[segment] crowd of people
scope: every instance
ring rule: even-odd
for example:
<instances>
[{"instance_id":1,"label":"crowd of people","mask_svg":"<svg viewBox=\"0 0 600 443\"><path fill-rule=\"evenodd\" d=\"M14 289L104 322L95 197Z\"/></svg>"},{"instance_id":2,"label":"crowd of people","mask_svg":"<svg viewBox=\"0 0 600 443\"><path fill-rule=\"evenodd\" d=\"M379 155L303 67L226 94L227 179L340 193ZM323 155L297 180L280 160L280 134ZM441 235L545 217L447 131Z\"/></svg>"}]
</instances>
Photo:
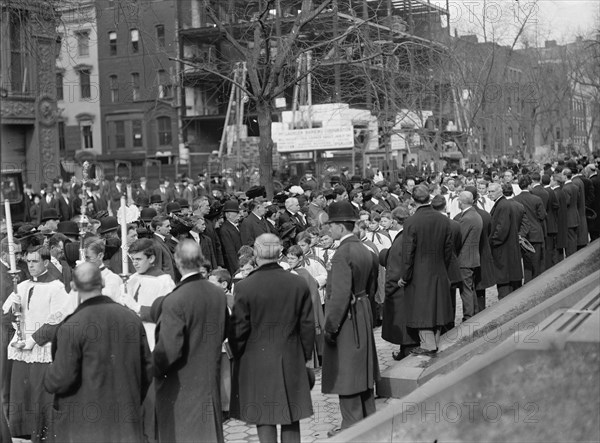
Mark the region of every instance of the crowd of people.
<instances>
[{"instance_id":1,"label":"crowd of people","mask_svg":"<svg viewBox=\"0 0 600 443\"><path fill-rule=\"evenodd\" d=\"M347 169L318 181L311 172L295 179L269 199L263 186L254 186L242 193L220 185L208 189L184 177L183 186L173 187L167 177L152 191L143 177L133 182L117 178L107 185L58 181L38 195L25 186L26 221L13 226L14 246L4 234L0 246L2 281L2 374L3 435L42 441L223 441L223 421L231 417L256 425L261 442L277 441L277 425L281 425L281 441L300 441L300 420L313 415L310 393L314 380L314 368L322 368L322 393L339 395L342 430L375 412L374 387L379 375L373 328L380 326L383 339L400 346L392 355L398 361L410 354L435 357L440 335L455 326L457 290L461 301L463 322L486 308L486 289L496 286L499 300L600 236L600 181L595 160L577 157L549 164L433 172L428 165L420 169L411 163L395 178L350 176Z\"/></svg>"}]
</instances>

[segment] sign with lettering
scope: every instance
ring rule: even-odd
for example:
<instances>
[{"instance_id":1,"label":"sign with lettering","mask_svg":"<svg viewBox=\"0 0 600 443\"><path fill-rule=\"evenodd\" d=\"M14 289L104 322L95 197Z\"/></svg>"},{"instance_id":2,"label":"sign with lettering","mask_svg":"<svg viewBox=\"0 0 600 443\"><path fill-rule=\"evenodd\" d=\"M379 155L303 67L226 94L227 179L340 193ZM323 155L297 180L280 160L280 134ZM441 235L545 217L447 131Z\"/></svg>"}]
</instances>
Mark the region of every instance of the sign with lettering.
<instances>
[{"instance_id":1,"label":"sign with lettering","mask_svg":"<svg viewBox=\"0 0 600 443\"><path fill-rule=\"evenodd\" d=\"M303 151L326 150L349 148L354 147L354 130L351 125L343 126L332 126L317 128L296 129L292 130L282 128L281 125L273 124L272 131L272 137L277 146L278 153Z\"/></svg>"}]
</instances>

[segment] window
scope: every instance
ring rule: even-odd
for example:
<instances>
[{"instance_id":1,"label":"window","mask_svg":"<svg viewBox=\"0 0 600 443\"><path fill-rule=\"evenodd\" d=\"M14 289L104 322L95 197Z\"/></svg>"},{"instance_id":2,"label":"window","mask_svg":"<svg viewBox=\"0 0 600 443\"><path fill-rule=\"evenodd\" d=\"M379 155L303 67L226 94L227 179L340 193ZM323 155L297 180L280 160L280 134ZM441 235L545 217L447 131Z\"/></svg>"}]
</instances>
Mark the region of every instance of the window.
<instances>
[{"instance_id":1,"label":"window","mask_svg":"<svg viewBox=\"0 0 600 443\"><path fill-rule=\"evenodd\" d=\"M165 47L165 32L164 25L161 24L156 26L156 33L157 49L164 49Z\"/></svg>"},{"instance_id":2,"label":"window","mask_svg":"<svg viewBox=\"0 0 600 443\"><path fill-rule=\"evenodd\" d=\"M110 89L110 98L112 103L117 103L119 100L119 88L118 79L116 75L112 75L109 77Z\"/></svg>"},{"instance_id":3,"label":"window","mask_svg":"<svg viewBox=\"0 0 600 443\"><path fill-rule=\"evenodd\" d=\"M171 123L171 117L159 117L157 119L158 135L159 145L170 145L172 140Z\"/></svg>"},{"instance_id":4,"label":"window","mask_svg":"<svg viewBox=\"0 0 600 443\"><path fill-rule=\"evenodd\" d=\"M65 132L65 124L63 121L59 121L58 124L58 133L59 149L59 153L61 157L63 157L65 153L66 149Z\"/></svg>"},{"instance_id":5,"label":"window","mask_svg":"<svg viewBox=\"0 0 600 443\"><path fill-rule=\"evenodd\" d=\"M89 44L90 40L89 35L89 31L81 31L75 33L77 38L78 50L78 55L81 57L85 57L89 56Z\"/></svg>"},{"instance_id":6,"label":"window","mask_svg":"<svg viewBox=\"0 0 600 443\"><path fill-rule=\"evenodd\" d=\"M159 92L159 98L168 98L172 97L172 86L170 83L170 78L165 70L158 70Z\"/></svg>"},{"instance_id":7,"label":"window","mask_svg":"<svg viewBox=\"0 0 600 443\"><path fill-rule=\"evenodd\" d=\"M80 123L81 133L82 145L82 149L93 149L92 125L92 121L83 121Z\"/></svg>"},{"instance_id":8,"label":"window","mask_svg":"<svg viewBox=\"0 0 600 443\"><path fill-rule=\"evenodd\" d=\"M81 98L90 98L91 96L90 69L82 69L79 71L80 81L80 86Z\"/></svg>"},{"instance_id":9,"label":"window","mask_svg":"<svg viewBox=\"0 0 600 443\"><path fill-rule=\"evenodd\" d=\"M132 123L132 137L133 147L142 147L143 145L143 137L142 124L142 120L133 120Z\"/></svg>"},{"instance_id":10,"label":"window","mask_svg":"<svg viewBox=\"0 0 600 443\"><path fill-rule=\"evenodd\" d=\"M117 55L117 33L113 31L112 31L110 32L109 33L109 51L110 55Z\"/></svg>"},{"instance_id":11,"label":"window","mask_svg":"<svg viewBox=\"0 0 600 443\"><path fill-rule=\"evenodd\" d=\"M62 100L64 99L63 80L63 74L61 73L57 73L56 76L56 99L58 100Z\"/></svg>"},{"instance_id":12,"label":"window","mask_svg":"<svg viewBox=\"0 0 600 443\"><path fill-rule=\"evenodd\" d=\"M133 53L138 53L139 51L139 31L136 29L132 29L130 30L131 48Z\"/></svg>"},{"instance_id":13,"label":"window","mask_svg":"<svg viewBox=\"0 0 600 443\"><path fill-rule=\"evenodd\" d=\"M131 76L132 96L132 100L135 101L140 100L140 77L139 73L132 73Z\"/></svg>"},{"instance_id":14,"label":"window","mask_svg":"<svg viewBox=\"0 0 600 443\"><path fill-rule=\"evenodd\" d=\"M115 121L114 123L115 141L115 147L118 148L125 148L126 141L125 138L125 121Z\"/></svg>"},{"instance_id":15,"label":"window","mask_svg":"<svg viewBox=\"0 0 600 443\"><path fill-rule=\"evenodd\" d=\"M17 11L10 11L8 27L9 35L10 63L9 67L10 77L10 90L17 93L23 93L29 90L28 78L26 66L27 62L27 52L24 46L27 38L22 34L24 33L23 24L26 20L25 16L21 13Z\"/></svg>"}]
</instances>

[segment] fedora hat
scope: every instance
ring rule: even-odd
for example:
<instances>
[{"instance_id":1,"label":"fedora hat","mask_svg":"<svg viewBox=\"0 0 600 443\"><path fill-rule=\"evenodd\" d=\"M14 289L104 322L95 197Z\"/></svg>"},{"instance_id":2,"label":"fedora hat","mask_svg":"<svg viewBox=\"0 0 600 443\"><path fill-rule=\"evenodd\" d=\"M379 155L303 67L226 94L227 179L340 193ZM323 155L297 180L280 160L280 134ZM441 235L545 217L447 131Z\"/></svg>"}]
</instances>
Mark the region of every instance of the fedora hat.
<instances>
[{"instance_id":1,"label":"fedora hat","mask_svg":"<svg viewBox=\"0 0 600 443\"><path fill-rule=\"evenodd\" d=\"M62 221L58 223L57 232L61 233L68 236L77 236L79 235L79 231L77 223L73 221Z\"/></svg>"},{"instance_id":2,"label":"fedora hat","mask_svg":"<svg viewBox=\"0 0 600 443\"><path fill-rule=\"evenodd\" d=\"M163 203L162 197L159 195L155 195L157 194L150 196L150 204L161 203Z\"/></svg>"},{"instance_id":3,"label":"fedora hat","mask_svg":"<svg viewBox=\"0 0 600 443\"><path fill-rule=\"evenodd\" d=\"M43 211L42 214L41 222L44 222L48 220L60 220L60 218L59 214L57 210L53 208L50 208Z\"/></svg>"},{"instance_id":4,"label":"fedora hat","mask_svg":"<svg viewBox=\"0 0 600 443\"><path fill-rule=\"evenodd\" d=\"M224 204L223 211L224 212L239 212L239 202L236 200L229 200Z\"/></svg>"},{"instance_id":5,"label":"fedora hat","mask_svg":"<svg viewBox=\"0 0 600 443\"><path fill-rule=\"evenodd\" d=\"M101 219L100 222L99 232L100 234L104 234L118 229L119 228L119 224L117 218L113 216L108 216Z\"/></svg>"},{"instance_id":6,"label":"fedora hat","mask_svg":"<svg viewBox=\"0 0 600 443\"><path fill-rule=\"evenodd\" d=\"M353 205L347 201L343 200L341 201L332 203L329 207L329 219L327 223L350 222L355 222L357 218L354 213Z\"/></svg>"},{"instance_id":7,"label":"fedora hat","mask_svg":"<svg viewBox=\"0 0 600 443\"><path fill-rule=\"evenodd\" d=\"M140 213L140 220L141 220L145 222L149 222L157 215L157 211L155 209L151 208L143 208Z\"/></svg>"}]
</instances>

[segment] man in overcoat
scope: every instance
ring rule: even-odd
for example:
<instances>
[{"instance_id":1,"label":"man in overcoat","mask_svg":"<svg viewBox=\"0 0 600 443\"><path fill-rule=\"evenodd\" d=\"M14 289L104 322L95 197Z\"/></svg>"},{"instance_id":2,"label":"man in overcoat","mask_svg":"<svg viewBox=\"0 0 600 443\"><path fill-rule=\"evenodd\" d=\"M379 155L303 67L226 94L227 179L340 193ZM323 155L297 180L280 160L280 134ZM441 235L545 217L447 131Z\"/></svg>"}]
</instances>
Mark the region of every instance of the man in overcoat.
<instances>
[{"instance_id":1,"label":"man in overcoat","mask_svg":"<svg viewBox=\"0 0 600 443\"><path fill-rule=\"evenodd\" d=\"M588 227L591 241L593 241L600 237L600 177L597 172L597 168L595 164L591 163L585 167L585 173L591 182L593 191L593 198L589 198L591 204L587 206L597 215L592 218L588 219Z\"/></svg>"},{"instance_id":2,"label":"man in overcoat","mask_svg":"<svg viewBox=\"0 0 600 443\"><path fill-rule=\"evenodd\" d=\"M256 238L254 245L254 254L259 267L235 285L235 300L232 312L229 333L229 342L234 359L230 416L256 425L260 442L277 442L277 425L281 425L281 442L300 442L300 420L309 417L313 414L306 363L312 356L315 334L315 324L309 287L303 278L285 271L277 263L281 250L280 239L272 234L263 234Z\"/></svg>"},{"instance_id":3,"label":"man in overcoat","mask_svg":"<svg viewBox=\"0 0 600 443\"><path fill-rule=\"evenodd\" d=\"M170 294L163 299L156 329L157 342L153 352L154 372L156 391L156 417L159 442L183 442L192 441L223 442L223 438L220 392L220 367L222 342L225 338L228 315L225 292L200 276L199 271L204 259L198 244L187 238L177 245L175 252L175 262L182 276L181 281Z\"/></svg>"},{"instance_id":4,"label":"man in overcoat","mask_svg":"<svg viewBox=\"0 0 600 443\"><path fill-rule=\"evenodd\" d=\"M151 381L151 367L150 352L142 321L132 312L101 293L103 284L100 268L91 263L83 263L74 270L72 286L78 292L80 304L73 314L65 319L58 329L57 335L52 345L53 362L49 365L44 378L44 388L53 395L56 418L54 425L56 442L139 441L143 440L141 406Z\"/></svg>"},{"instance_id":5,"label":"man in overcoat","mask_svg":"<svg viewBox=\"0 0 600 443\"><path fill-rule=\"evenodd\" d=\"M250 201L248 208L250 212L246 218L241 222L240 227L241 240L243 245L253 246L255 239L262 234L269 233L268 223L264 218L266 210L266 204L261 198L257 198Z\"/></svg>"},{"instance_id":6,"label":"man in overcoat","mask_svg":"<svg viewBox=\"0 0 600 443\"><path fill-rule=\"evenodd\" d=\"M503 194L502 186L497 183L491 183L488 188L488 195L495 201L491 211L491 234L489 238L499 299L503 298L521 285L521 281L523 276L521 262L521 255L519 241L519 222L512 205Z\"/></svg>"},{"instance_id":7,"label":"man in overcoat","mask_svg":"<svg viewBox=\"0 0 600 443\"><path fill-rule=\"evenodd\" d=\"M238 251L242 247L242 243L239 225L240 214L239 211L239 204L237 200L228 200L225 204L223 209L225 220L218 232L221 241L225 266L232 276L235 274L239 267Z\"/></svg>"},{"instance_id":8,"label":"man in overcoat","mask_svg":"<svg viewBox=\"0 0 600 443\"><path fill-rule=\"evenodd\" d=\"M420 346L411 351L414 355L434 356L437 350L441 328L453 322L455 314L452 308L452 301L450 295L450 281L448 273L452 258L453 248L453 238L449 218L432 208L428 188L422 184L413 188L413 198L417 206L416 213L405 222L402 256L404 271L398 285L405 287L405 295L408 299L408 309L410 313L408 327L419 330Z\"/></svg>"},{"instance_id":9,"label":"man in overcoat","mask_svg":"<svg viewBox=\"0 0 600 443\"><path fill-rule=\"evenodd\" d=\"M581 222L578 207L578 202L580 198L580 193L579 186L572 181L572 172L567 168L562 170L562 175L566 178L562 188L566 197L567 205L567 241L565 251L567 257L571 255L577 251L579 230L581 226Z\"/></svg>"},{"instance_id":10,"label":"man in overcoat","mask_svg":"<svg viewBox=\"0 0 600 443\"><path fill-rule=\"evenodd\" d=\"M325 321L322 381L322 393L327 394L338 394L342 419L341 429L345 429L375 412L373 384L379 379L379 369L372 326L372 313L368 295L375 293L377 283L378 265L376 256L370 252L352 232L356 218L353 211L352 204L347 201L331 203L329 210L329 223L332 238L340 242L335 254L331 261L331 270L328 277L325 307Z\"/></svg>"}]
</instances>

